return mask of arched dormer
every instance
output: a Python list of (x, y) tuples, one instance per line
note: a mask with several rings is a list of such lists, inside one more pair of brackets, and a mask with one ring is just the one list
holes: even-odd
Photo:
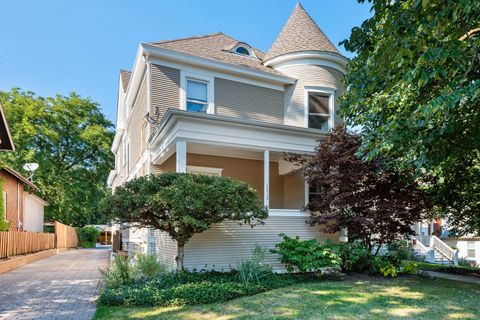
[(242, 42), (238, 42), (231, 50), (232, 53), (247, 57), (258, 59), (258, 57), (256, 56), (254, 51), (252, 47), (246, 43)]

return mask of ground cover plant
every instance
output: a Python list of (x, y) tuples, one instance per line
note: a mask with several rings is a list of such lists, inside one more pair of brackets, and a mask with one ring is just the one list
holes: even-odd
[(128, 307), (98, 306), (94, 320), (113, 319), (180, 319), (184, 320), (243, 319), (387, 319), (478, 319), (480, 315), (480, 306), (477, 301), (480, 294), (480, 286), (437, 279), (428, 279), (416, 276), (394, 278), (364, 277), (355, 276), (340, 282), (326, 281), (297, 284), (225, 302), (194, 306), (158, 307)]
[(426, 270), (440, 272), (460, 275), (471, 276), (480, 278), (480, 268), (476, 267), (461, 266), (445, 265), (434, 264), (426, 262), (416, 261), (414, 263), (418, 264), (418, 269), (422, 270)]

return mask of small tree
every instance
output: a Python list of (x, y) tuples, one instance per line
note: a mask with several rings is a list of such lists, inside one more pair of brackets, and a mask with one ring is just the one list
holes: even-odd
[(113, 218), (140, 227), (150, 227), (167, 232), (173, 240), (177, 242), (178, 249), (177, 258), (177, 269), (182, 271), (183, 267), (184, 246), (194, 234), (203, 232), (213, 224), (228, 220), (240, 221), (251, 226), (262, 224), (268, 215), (267, 211), (261, 204), (257, 192), (246, 183), (225, 177), (221, 177), (175, 173), (164, 173), (156, 175), (145, 176), (128, 182), (122, 186), (117, 188), (114, 193), (103, 201), (102, 210)]
[(394, 240), (412, 233), (411, 225), (420, 220), (420, 216), (426, 205), (423, 193), (418, 187), (417, 183), (385, 166), (385, 161), (378, 159), (371, 161), (364, 161), (356, 155), (361, 144), (361, 138), (357, 135), (347, 133), (344, 127), (337, 127), (321, 142), (312, 158), (307, 158), (293, 155), (286, 157), (291, 161), (300, 163), (304, 166), (308, 184), (320, 186), (320, 194), (310, 201), (305, 208), (311, 212), (311, 218), (308, 222), (312, 224), (319, 224), (325, 233), (333, 233), (338, 232), (342, 229), (348, 229), (348, 237), (350, 241), (359, 240), (370, 250), (377, 246), (376, 255), (381, 244), (387, 244)]

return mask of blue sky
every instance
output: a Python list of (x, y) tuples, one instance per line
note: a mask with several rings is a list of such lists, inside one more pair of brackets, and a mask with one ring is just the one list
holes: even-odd
[[(103, 111), (111, 121), (115, 121), (119, 69), (131, 69), (139, 42), (144, 42), (213, 33), (221, 31), (264, 51), (268, 50), (289, 16), (297, 1), (293, 0), (246, 0), (242, 1), (220, 0), (176, 0), (146, 1), (81, 0), (71, 1), (59, 0), (27, 1), (18, 0), (3, 2), (0, 14), (0, 91), (18, 87), (45, 96), (68, 93), (74, 91), (99, 103)], [(350, 30), (370, 16), (369, 6), (358, 4), (355, 0), (304, 0), (300, 2), (335, 45), (350, 35)], [(343, 48), (338, 47), (343, 54), (350, 56)]]

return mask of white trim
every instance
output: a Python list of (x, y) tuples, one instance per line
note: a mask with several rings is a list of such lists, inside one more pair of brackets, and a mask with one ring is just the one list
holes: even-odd
[(173, 50), (162, 48), (146, 43), (141, 43), (141, 46), (148, 57), (156, 57), (196, 66), (234, 74), (262, 80), (273, 83), (283, 85), (296, 83), (296, 79), (291, 78), (283, 75), (270, 73), (266, 71), (256, 70), (252, 68), (219, 61)]
[(200, 166), (187, 166), (187, 173), (189, 173), (198, 174), (198, 173), (202, 174), (204, 173), (218, 176), (222, 176), (223, 168), (206, 167)]
[(264, 187), (264, 206), (268, 208), (269, 207), (270, 191), (269, 187), (270, 177), (269, 173), (270, 169), (270, 157), (269, 150), (264, 150), (264, 161), (263, 159), (264, 167), (263, 169), (264, 173), (263, 181)]
[(281, 84), (275, 84), (268, 82), (255, 80), (255, 79), (248, 78), (225, 73), (220, 71), (205, 69), (195, 66), (184, 64), (174, 62), (151, 57), (149, 59), (149, 63), (164, 66), (181, 70), (187, 72), (200, 74), (214, 78), (220, 78), (233, 81), (259, 86), (283, 92), (285, 89), (285, 85)]
[(204, 74), (184, 71), (185, 70), (180, 70), (180, 110), (186, 110), (186, 98), (187, 100), (186, 94), (187, 80), (191, 80), (201, 82), (207, 83), (207, 97), (208, 107), (206, 113), (211, 114), (215, 114), (214, 91), (214, 78), (210, 76)]
[(181, 173), (186, 173), (187, 169), (187, 156), (186, 141), (177, 141), (176, 144), (176, 172)]
[(329, 95), (329, 111), (328, 130), (334, 129), (335, 118), (334, 120), (335, 114), (335, 95), (336, 91), (334, 88), (330, 88), (322, 86), (305, 86), (304, 89), (304, 127), (309, 128), (308, 120), (309, 116), (309, 93), (312, 92), (321, 93)]
[(302, 210), (300, 209), (269, 209), (269, 217), (309, 217), (310, 215)]
[(162, 120), (156, 132), (149, 143), (152, 153), (152, 162), (159, 165), (174, 153), (176, 141), (184, 140), (193, 143), (262, 151), (267, 149), (273, 152), (289, 152), (309, 154), (313, 154), (318, 142), (326, 133), (319, 130), (281, 125), (276, 125), (228, 117), (174, 109), (169, 109)]
[(280, 70), (283, 68), (296, 65), (317, 65), (330, 67), (336, 69), (346, 75), (346, 66), (348, 62), (348, 59), (338, 54), (334, 53), (318, 51), (302, 51), (300, 52), (295, 52), (282, 55), (266, 61), (264, 61), (264, 65), (273, 67), (275, 69)]
[[(247, 57), (251, 58), (258, 59), (252, 47), (246, 43), (244, 42), (238, 42), (231, 50), (232, 53), (239, 55), (243, 57)], [(244, 55), (236, 52), (236, 51), (239, 47), (243, 47), (248, 50), (249, 54), (250, 55)]]

